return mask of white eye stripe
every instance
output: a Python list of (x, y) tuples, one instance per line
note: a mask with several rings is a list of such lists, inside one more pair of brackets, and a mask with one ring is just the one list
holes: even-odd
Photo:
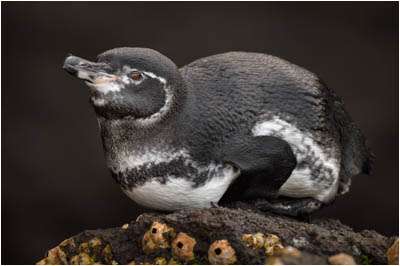
[[(148, 77), (149, 78), (156, 79), (160, 82), (165, 85), (167, 83), (166, 79), (160, 76), (159, 76), (152, 72), (148, 71), (141, 70), (127, 66), (123, 66), (122, 71), (126, 74), (122, 76), (123, 82), (126, 83), (126, 78), (133, 81), (134, 84), (140, 84), (144, 79)], [(135, 81), (133, 80), (129, 77), (130, 73), (135, 72), (133, 71), (137, 71), (141, 73), (143, 78), (141, 81)]]
[(145, 71), (143, 71), (143, 73), (151, 78), (159, 80), (161, 83), (166, 84), (166, 79), (162, 77), (158, 76), (151, 72)]

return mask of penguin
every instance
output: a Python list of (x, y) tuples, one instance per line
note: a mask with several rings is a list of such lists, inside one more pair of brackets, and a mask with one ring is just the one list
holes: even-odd
[(232, 202), (264, 200), (263, 209), (278, 213), (296, 216), (313, 212), (334, 201), (337, 196), (348, 192), (351, 182), (351, 177), (360, 174), (371, 174), (373, 156), (366, 144), (365, 138), (344, 108), (344, 102), (318, 76), (303, 68), (272, 55), (248, 52), (229, 52), (202, 58), (180, 68), (167, 57), (152, 49), (123, 47), (109, 50), (99, 55), (95, 63), (70, 54), (65, 59), (63, 67), (70, 74), (84, 81), (89, 88), (90, 102), (96, 113), (107, 165), (113, 177), (127, 195), (138, 204), (155, 210), (170, 211), (191, 208), (207, 208)]

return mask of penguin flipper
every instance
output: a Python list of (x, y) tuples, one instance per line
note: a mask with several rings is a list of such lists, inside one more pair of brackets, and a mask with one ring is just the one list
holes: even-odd
[(289, 177), (296, 166), (297, 162), (292, 150), (288, 143), (282, 139), (270, 136), (256, 136), (249, 139), (238, 138), (227, 145), (224, 151), (224, 161), (233, 165), (240, 169), (240, 176), (232, 183), (223, 197), (222, 201), (240, 200), (244, 200), (264, 198), (275, 198), (279, 189)]

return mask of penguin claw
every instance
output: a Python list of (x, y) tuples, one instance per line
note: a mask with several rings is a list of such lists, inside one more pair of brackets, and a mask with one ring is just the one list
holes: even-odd
[(220, 207), (217, 202), (210, 202), (211, 208), (220, 208)]

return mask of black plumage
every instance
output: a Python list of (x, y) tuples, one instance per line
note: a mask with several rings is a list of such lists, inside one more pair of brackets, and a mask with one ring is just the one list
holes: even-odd
[[(144, 48), (116, 48), (101, 54), (96, 63), (80, 60), (72, 56), (67, 57), (64, 66), (70, 73), (86, 80), (91, 90), (91, 99), (97, 113), (108, 166), (116, 179), (135, 201), (147, 206), (160, 209), (178, 209), (182, 207), (209, 206), (203, 202), (209, 198), (218, 202), (223, 194), (225, 201), (263, 198), (271, 202), (269, 208), (291, 214), (312, 211), (333, 200), (336, 194), (347, 191), (351, 175), (370, 172), (372, 157), (365, 143), (364, 136), (345, 110), (341, 99), (314, 74), (302, 68), (276, 57), (257, 53), (231, 52), (199, 59), (179, 69), (168, 58), (153, 50)], [(138, 72), (142, 75), (140, 81), (132, 80), (132, 71)]]

